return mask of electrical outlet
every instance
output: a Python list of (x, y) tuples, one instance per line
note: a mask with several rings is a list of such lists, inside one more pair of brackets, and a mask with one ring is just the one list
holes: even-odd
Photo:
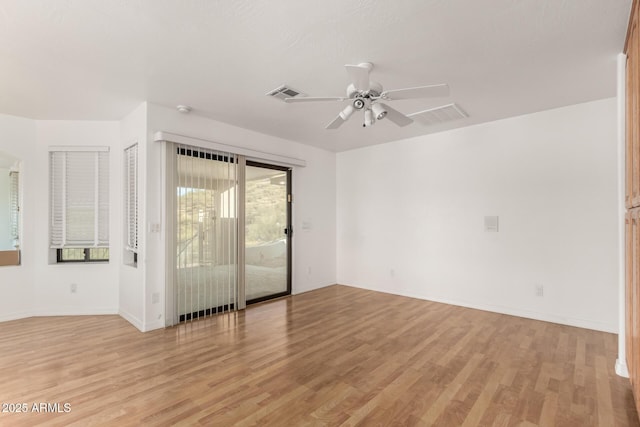
[(152, 303), (155, 304), (159, 303), (160, 301), (160, 293), (158, 292), (154, 292), (152, 295)]
[(395, 269), (391, 268), (393, 269), (390, 269), (390, 275), (391, 277), (395, 277)]
[(73, 293), (77, 293), (77, 289), (78, 285), (76, 283), (72, 283), (71, 285), (70, 283), (70, 292)]
[(309, 266), (307, 270), (307, 274), (310, 275), (311, 275), (311, 267)]

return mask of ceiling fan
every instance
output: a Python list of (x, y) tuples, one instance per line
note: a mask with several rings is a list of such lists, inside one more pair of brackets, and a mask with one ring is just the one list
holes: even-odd
[[(441, 107), (407, 115), (402, 113), (386, 104), (385, 102), (390, 101), (406, 99), (440, 97), (449, 97), (449, 88), (447, 84), (441, 84), (390, 90), (384, 90), (381, 84), (370, 80), (369, 74), (373, 68), (373, 63), (366, 62), (355, 65), (344, 65), (352, 83), (347, 86), (346, 97), (295, 97), (283, 98), (286, 103), (322, 102), (333, 101), (341, 102), (348, 101), (348, 105), (340, 112), (336, 118), (327, 125), (325, 129), (337, 129), (352, 116), (354, 112), (360, 110), (364, 111), (364, 118), (363, 127), (368, 127), (374, 125), (376, 121), (387, 118), (398, 126), (407, 126), (414, 121), (412, 117), (418, 114), (434, 111)], [(455, 104), (448, 104), (447, 107)]]

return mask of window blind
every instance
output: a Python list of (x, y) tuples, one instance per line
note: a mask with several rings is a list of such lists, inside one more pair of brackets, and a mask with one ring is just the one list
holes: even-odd
[(99, 147), (83, 147), (84, 151), (77, 149), (70, 151), (50, 151), (50, 248), (72, 248), (109, 247), (109, 156), (108, 149)]
[(175, 172), (172, 177), (171, 187), (174, 194), (174, 219), (172, 234), (175, 243), (173, 269), (175, 321), (190, 320), (239, 309), (238, 268), (238, 235), (239, 231), (238, 202), (238, 157), (233, 154), (183, 145), (175, 145)]
[(10, 188), (9, 186), (10, 204), (10, 224), (11, 238), (15, 240), (15, 244), (18, 245), (19, 235), (19, 171), (11, 171), (9, 174), (9, 180)]
[(138, 187), (137, 183), (138, 169), (138, 145), (137, 143), (125, 149), (124, 170), (125, 194), (125, 218), (126, 222), (125, 226), (127, 235), (126, 248), (134, 252), (138, 251)]

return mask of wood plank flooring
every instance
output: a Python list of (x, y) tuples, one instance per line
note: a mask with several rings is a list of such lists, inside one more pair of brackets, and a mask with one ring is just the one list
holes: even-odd
[[(0, 323), (0, 403), (9, 404), (25, 403), (31, 412), (35, 403), (60, 403), (59, 412), (0, 413), (0, 426), (118, 425), (296, 426), (300, 425), (353, 426), (358, 425), (469, 426), (639, 426), (628, 381), (613, 373), (618, 341), (615, 335), (340, 286), (334, 286), (255, 306), (243, 311), (143, 334), (117, 316), (33, 318)], [(64, 403), (70, 404), (70, 412), (64, 412)]]

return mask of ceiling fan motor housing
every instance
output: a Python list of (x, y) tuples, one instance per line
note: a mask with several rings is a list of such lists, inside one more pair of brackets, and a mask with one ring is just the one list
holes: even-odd
[(373, 63), (361, 63), (357, 65), (344, 65), (352, 83), (347, 86), (346, 93), (347, 97), (309, 97), (285, 98), (285, 102), (323, 102), (327, 101), (348, 102), (342, 111), (325, 128), (330, 129), (337, 129), (350, 118), (355, 111), (364, 111), (364, 127), (373, 126), (375, 122), (386, 118), (398, 126), (404, 127), (414, 122), (413, 116), (439, 110), (443, 108), (431, 109), (408, 115), (404, 114), (388, 105), (383, 101), (390, 101), (402, 99), (437, 97), (449, 97), (449, 88), (447, 84), (442, 84), (413, 87), (384, 91), (381, 84), (370, 80), (370, 73), (373, 68)]
[(359, 97), (353, 101), (353, 106), (356, 110), (360, 110), (365, 107), (365, 102), (363, 98)]
[(347, 88), (347, 96), (352, 99), (357, 98), (361, 98), (378, 97), (382, 94), (383, 89), (382, 85), (378, 82), (370, 81), (370, 87), (368, 91), (361, 91), (355, 88), (354, 84), (350, 84)]

